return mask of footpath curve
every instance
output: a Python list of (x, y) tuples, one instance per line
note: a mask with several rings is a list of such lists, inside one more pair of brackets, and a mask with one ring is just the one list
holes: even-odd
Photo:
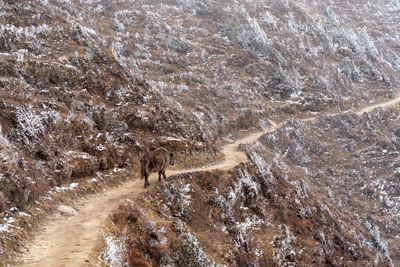
[[(17, 266), (57, 267), (78, 266), (100, 266), (98, 259), (98, 253), (101, 248), (102, 240), (102, 235), (101, 230), (109, 214), (126, 198), (137, 195), (145, 191), (142, 179), (135, 179), (115, 188), (112, 188), (103, 194), (99, 195), (92, 195), (87, 198), (79, 200), (74, 204), (74, 208), (70, 208), (65, 211), (68, 216), (58, 214), (54, 216), (48, 221), (43, 230), (36, 235), (32, 241), (27, 252), (21, 257), (21, 261)], [(248, 161), (246, 154), (238, 149), (239, 144), (255, 142), (262, 134), (262, 132), (256, 132), (226, 145), (221, 149), (224, 156), (224, 160), (214, 165), (202, 168), (197, 168), (181, 170), (167, 171), (167, 175), (173, 175), (181, 173), (219, 169), (226, 170), (231, 169), (240, 163)], [(158, 183), (156, 175), (152, 174), (150, 178), (151, 185)]]
[[(76, 201), (74, 205), (74, 209), (70, 210), (69, 216), (55, 215), (47, 222), (43, 229), (35, 235), (29, 246), (27, 252), (22, 255), (20, 262), (17, 266), (57, 267), (92, 266), (100, 266), (101, 264), (97, 259), (101, 246), (103, 237), (101, 230), (109, 214), (125, 199), (144, 192), (143, 182), (140, 178), (127, 182), (120, 186), (112, 188), (103, 194), (92, 195), (87, 198)], [(167, 171), (167, 175), (172, 175), (182, 173), (220, 169), (225, 170), (231, 169), (240, 163), (249, 161), (246, 154), (238, 149), (239, 144), (252, 143), (256, 141), (264, 132), (256, 132), (230, 143), (225, 145), (222, 150), (224, 157), (223, 161), (214, 165), (202, 168), (197, 168), (171, 171)], [(400, 96), (385, 102), (368, 106), (354, 113), (360, 115), (365, 112), (369, 112), (378, 107), (387, 107), (400, 103)], [(272, 132), (282, 127), (282, 123), (278, 125), (270, 121), (271, 126), (266, 132)], [(150, 182), (152, 185), (156, 183), (156, 174), (150, 176)], [(315, 117), (302, 119), (302, 121), (311, 121), (317, 119)], [(337, 115), (341, 113), (329, 114), (332, 115)]]

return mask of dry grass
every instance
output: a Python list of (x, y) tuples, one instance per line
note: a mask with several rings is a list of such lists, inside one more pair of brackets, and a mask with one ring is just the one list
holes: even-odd
[(0, 214), (2, 214), (6, 209), (6, 200), (4, 195), (1, 191), (0, 194)]
[(125, 261), (131, 266), (151, 266), (161, 262), (165, 253), (166, 247), (156, 243), (160, 238), (156, 228), (154, 226), (147, 218), (135, 205), (129, 204), (124, 204), (119, 206), (118, 210), (112, 215), (111, 220), (113, 224), (112, 231), (114, 235), (122, 237), (126, 248)]

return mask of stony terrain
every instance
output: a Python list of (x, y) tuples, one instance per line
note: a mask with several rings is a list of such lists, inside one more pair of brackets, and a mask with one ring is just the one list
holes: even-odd
[[(119, 249), (120, 253), (117, 262), (127, 261), (131, 266), (164, 266), (169, 264), (181, 266), (280, 266), (397, 266), (400, 262), (399, 248), (398, 157), (398, 128), (399, 112), (392, 109), (377, 108), (371, 113), (350, 113), (303, 120), (289, 120), (272, 131), (263, 135), (255, 144), (243, 146), (251, 162), (240, 165), (230, 171), (208, 172), (197, 172), (176, 176), (164, 185), (153, 189), (151, 194), (144, 194), (136, 204), (129, 202), (119, 208), (112, 217), (114, 240), (124, 240)], [(133, 234), (126, 237), (126, 231)]]
[[(38, 266), (42, 267), (63, 266), (95, 266), (102, 263), (98, 260), (102, 247), (102, 242), (103, 235), (100, 230), (106, 223), (108, 216), (118, 207), (122, 200), (134, 197), (132, 201), (136, 201), (135, 197), (147, 193), (147, 190), (143, 186), (143, 180), (137, 179), (136, 180), (127, 182), (117, 187), (106, 191), (105, 194), (93, 195), (75, 202), (71, 206), (61, 205), (58, 207), (56, 215), (51, 217), (44, 228), (34, 239), (20, 259), (16, 264), (19, 266)], [(181, 169), (168, 170), (168, 176), (173, 175), (190, 172), (199, 171), (230, 170), (242, 162), (247, 162), (247, 155), (242, 151), (238, 151), (238, 145), (242, 143), (251, 143), (258, 139), (261, 134), (257, 132), (234, 142), (224, 145), (222, 152), (224, 156), (224, 160), (206, 167)], [(156, 184), (157, 179), (156, 175), (150, 175), (151, 184)]]
[[(0, 0), (0, 215), (0, 254), (0, 265), (21, 242), (21, 238), (46, 209), (42, 204), (62, 199), (66, 191), (92, 192), (94, 188), (137, 177), (138, 158), (144, 146), (164, 146), (175, 152), (182, 170), (210, 164), (221, 158), (220, 143), (236, 137), (243, 130), (255, 128), (266, 132), (276, 122), (280, 128), (264, 135), (253, 145), (243, 146), (251, 162), (227, 170), (181, 174), (142, 197), (146, 207), (127, 204), (111, 217), (110, 236), (106, 237), (105, 260), (135, 264), (176, 265), (186, 253), (194, 256), (186, 259), (193, 266), (208, 266), (212, 263), (236, 266), (313, 266), (400, 265), (398, 165), (398, 107), (393, 103), (359, 115), (356, 111), (398, 96), (400, 74), (400, 4), (398, 0), (357, 1), (225, 0), (30, 0), (22, 1)], [(135, 233), (146, 228), (139, 240), (121, 239), (121, 233)], [(209, 243), (210, 238), (221, 241)]]

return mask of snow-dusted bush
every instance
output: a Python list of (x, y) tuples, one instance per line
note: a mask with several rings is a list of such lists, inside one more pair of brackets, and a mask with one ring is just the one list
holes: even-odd
[(382, 240), (380, 231), (378, 226), (376, 225), (372, 222), (366, 221), (364, 224), (365, 228), (368, 230), (371, 235), (372, 239), (369, 243), (372, 247), (379, 249), (379, 250), (382, 254), (382, 255), (388, 259), (391, 264), (392, 262), (392, 258), (391, 260), (388, 244), (386, 241)]
[(112, 267), (120, 267), (124, 266), (124, 261), (125, 263), (124, 257), (126, 250), (124, 244), (122, 243), (118, 240), (111, 236), (109, 236), (105, 238), (105, 250), (103, 254), (103, 259)]
[(206, 141), (212, 140), (212, 138), (214, 135), (209, 127), (210, 125), (208, 122), (210, 118), (209, 118), (208, 114), (203, 113), (205, 112), (198, 111), (194, 111), (193, 114), (196, 120), (196, 122), (199, 128), (203, 139)]
[(322, 47), (318, 46), (314, 46), (310, 41), (310, 39), (306, 36), (304, 41), (303, 37), (300, 37), (299, 47), (304, 53), (307, 58), (314, 62), (316, 62), (321, 54), (322, 54)]
[(276, 259), (279, 264), (279, 266), (294, 266), (295, 261), (296, 251), (293, 245), (292, 244), (295, 240), (295, 238), (289, 229), (286, 225), (282, 225), (283, 235), (279, 237), (276, 237), (274, 241), (274, 250), (273, 255), (274, 259)]
[(120, 32), (124, 32), (125, 28), (125, 26), (119, 19), (115, 18), (113, 23), (113, 27), (116, 31)]
[[(270, 168), (273, 175), (286, 180), (290, 182), (288, 174), (290, 169), (288, 165), (284, 162), (283, 157), (287, 155), (282, 155), (278, 153), (274, 153), (273, 160), (272, 158), (272, 163)], [(299, 146), (300, 145), (295, 145), (295, 148), (298, 148)]]
[[(88, 6), (97, 4), (102, 3), (102, 0), (79, 0), (79, 2), (83, 5), (88, 5)], [(70, 0), (66, 0), (68, 1)]]
[(82, 42), (87, 44), (87, 48), (89, 48), (93, 49), (98, 47), (98, 44), (106, 44), (106, 41), (102, 38), (100, 34), (97, 33), (95, 29), (82, 25), (78, 23), (75, 23), (71, 26), (73, 26), (73, 33), (72, 31), (73, 36), (81, 42)]
[(212, 4), (210, 0), (178, 0), (178, 2), (183, 8), (188, 10), (194, 12), (195, 14), (202, 15), (208, 14), (212, 12)]
[(386, 61), (390, 63), (394, 68), (399, 69), (400, 69), (400, 57), (396, 52), (392, 51), (391, 51), (385, 55)]
[(323, 21), (319, 16), (309, 17), (308, 19), (303, 27), (304, 27), (304, 31), (312, 37), (316, 37), (323, 48), (322, 51), (326, 54), (332, 53), (332, 52), (336, 51), (337, 44), (336, 46), (335, 44), (332, 35), (327, 28), (323, 22)]
[(378, 61), (380, 54), (377, 48), (376, 47), (374, 42), (366, 30), (366, 28), (363, 28), (363, 29), (359, 31), (358, 37), (358, 41), (359, 47), (361, 47), (360, 51), (358, 51), (362, 58), (371, 62), (375, 62)]
[(400, 0), (390, 0), (390, 2), (389, 0), (390, 4), (394, 6), (395, 8), (400, 9)]
[(337, 15), (335, 13), (330, 6), (327, 6), (325, 10), (325, 14), (328, 18), (333, 24), (338, 25), (339, 23), (339, 19)]
[(97, 36), (97, 32), (94, 29), (78, 24), (76, 26), (79, 30), (82, 35), (83, 33), (83, 36), (87, 38), (91, 38), (95, 36)]
[(278, 100), (285, 99), (293, 97), (297, 97), (301, 95), (303, 88), (303, 78), (301, 74), (296, 70), (298, 69), (293, 68), (289, 70), (284, 70), (280, 65), (279, 67), (272, 80), (271, 79), (272, 93), (272, 98)]
[(2, 127), (0, 124), (0, 149), (1, 149), (5, 147), (11, 147), (11, 143), (10, 142), (4, 135), (2, 131)]
[(262, 22), (266, 24), (273, 30), (277, 30), (278, 28), (278, 21), (279, 21), (277, 17), (276, 17), (267, 10), (262, 14)]
[(256, 216), (254, 215), (250, 215), (252, 216), (247, 216), (243, 222), (237, 222), (233, 225), (232, 225), (228, 228), (228, 232), (231, 234), (236, 245), (243, 251), (249, 254), (250, 250), (249, 242), (248, 238), (247, 233), (250, 230), (255, 231), (260, 225), (264, 224), (264, 220), (260, 219)]
[(170, 35), (166, 35), (163, 39), (163, 41), (168, 49), (174, 50), (175, 51), (179, 53), (184, 53), (188, 52), (189, 47), (187, 43), (182, 40), (182, 38), (177, 37)]
[(353, 29), (344, 27), (343, 26), (333, 29), (332, 33), (334, 40), (339, 46), (343, 46), (347, 47), (353, 51), (354, 51), (363, 59), (373, 62), (377, 61), (380, 55), (379, 51), (376, 47), (374, 42), (367, 32), (366, 28), (358, 29), (357, 33)]
[(134, 76), (142, 75), (141, 74), (141, 72), (139, 68), (136, 60), (132, 55), (128, 55), (126, 51), (122, 42), (117, 40), (112, 44), (112, 48), (111, 48), (114, 58), (118, 61), (120, 65), (126, 68), (128, 72), (129, 72)]
[[(228, 232), (233, 241), (242, 252), (249, 253), (251, 250), (249, 239), (248, 232), (257, 229), (258, 226), (264, 224), (264, 220), (257, 215), (246, 212), (249, 208), (258, 209), (262, 195), (260, 185), (256, 180), (257, 178), (252, 176), (247, 169), (244, 168), (239, 170), (238, 175), (238, 179), (231, 184), (224, 193), (220, 194), (217, 189), (215, 196), (210, 201), (221, 209), (221, 217), (224, 222), (224, 227)], [(239, 206), (241, 210), (245, 211), (245, 216), (237, 212)]]
[[(57, 131), (59, 127), (60, 128), (72, 134), (72, 136), (90, 136), (87, 134), (91, 134), (95, 131), (99, 131), (96, 127), (96, 123), (90, 115), (90, 114), (87, 115), (83, 113), (73, 112), (75, 113), (70, 113), (67, 117), (62, 120), (62, 123), (58, 123), (57, 126)], [(71, 148), (67, 148), (67, 150), (71, 150)], [(73, 144), (78, 144), (75, 142), (73, 142)]]
[(16, 108), (16, 118), (17, 118), (19, 134), (25, 139), (32, 140), (38, 139), (39, 136), (45, 133), (49, 126), (55, 122), (59, 119), (59, 113), (52, 111), (43, 111), (38, 114), (30, 107), (25, 108)]
[(46, 24), (43, 24), (36, 26), (33, 25), (28, 27), (18, 27), (14, 25), (7, 24), (5, 25), (0, 25), (0, 36), (7, 35), (13, 35), (18, 39), (26, 38), (31, 40), (35, 39), (39, 36), (46, 36), (52, 29), (51, 27)]
[(246, 48), (259, 52), (263, 52), (272, 44), (269, 38), (258, 22), (257, 18), (250, 16), (246, 10), (245, 6), (237, 6), (235, 5), (232, 9), (226, 22), (225, 23), (225, 30), (229, 38), (233, 41)]
[(360, 81), (360, 72), (358, 68), (355, 63), (351, 60), (346, 60), (341, 66), (341, 67), (340, 71), (346, 75), (351, 81), (358, 82)]
[(258, 184), (246, 169), (241, 169), (239, 173), (240, 173), (240, 181), (243, 187), (246, 188), (248, 196), (253, 199), (257, 199), (259, 196), (260, 189), (259, 182)]
[(260, 154), (255, 151), (251, 151), (250, 156), (251, 161), (255, 164), (258, 169), (258, 170), (263, 176), (267, 175), (268, 171), (268, 165), (264, 159)]
[(175, 253), (172, 254), (172, 257), (178, 262), (182, 263), (182, 266), (212, 267), (222, 267), (207, 257), (207, 254), (203, 250), (198, 240), (190, 231), (183, 222), (179, 221), (175, 222), (175, 227), (181, 242), (178, 244), (173, 244), (172, 246)]
[(169, 207), (175, 216), (180, 217), (186, 217), (187, 209), (190, 204), (191, 200), (190, 191), (191, 191), (190, 184), (185, 183), (181, 180), (178, 180), (178, 182), (172, 184), (168, 187), (163, 187), (162, 192), (165, 200), (165, 204)]
[(125, 25), (134, 25), (136, 22), (137, 17), (142, 13), (138, 10), (133, 10), (123, 9), (125, 10), (117, 11), (115, 14), (115, 20), (116, 18), (119, 22), (124, 24)]
[(73, 3), (71, 1), (73, 0), (54, 0), (58, 3), (71, 5)]

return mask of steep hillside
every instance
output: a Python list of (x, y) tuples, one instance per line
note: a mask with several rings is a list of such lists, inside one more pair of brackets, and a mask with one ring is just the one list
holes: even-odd
[[(185, 176), (154, 190), (166, 198), (165, 191), (177, 183), (190, 184), (202, 192), (203, 197), (192, 196), (191, 205), (200, 205), (205, 197), (228, 199), (228, 187), (246, 178), (255, 191), (243, 191), (231, 205), (206, 202), (205, 207), (216, 211), (215, 218), (198, 217), (202, 222), (226, 227), (215, 231), (233, 251), (233, 255), (208, 255), (218, 262), (239, 265), (243, 262), (261, 263), (264, 256), (270, 264), (289, 265), (293, 263), (345, 265), (375, 263), (382, 266), (399, 261), (397, 211), (398, 202), (396, 153), (396, 109), (383, 108), (368, 115), (347, 114), (330, 117), (325, 115), (358, 108), (396, 96), (400, 74), (400, 4), (398, 0), (380, 0), (372, 2), (331, 0), (326, 3), (313, 0), (292, 1), (288, 0), (160, 0), (30, 0), (22, 1), (0, 0), (0, 209), (6, 209), (7, 216), (0, 226), (0, 257), (6, 257), (3, 245), (19, 241), (10, 233), (12, 226), (25, 227), (24, 222), (14, 219), (33, 208), (37, 200), (43, 201), (48, 192), (103, 176), (115, 168), (124, 173), (123, 179), (137, 176), (138, 157), (144, 146), (165, 146), (177, 153), (180, 167), (208, 164), (220, 158), (217, 144), (223, 138), (235, 136), (241, 131), (253, 128), (268, 129), (272, 120), (286, 123), (282, 129), (264, 136), (256, 145), (246, 148), (253, 162), (224, 173), (196, 173), (196, 179)], [(171, 212), (176, 218), (175, 231), (193, 231), (201, 242), (201, 226)], [(246, 233), (237, 230), (237, 222), (250, 231), (254, 245), (246, 241)], [(318, 121), (306, 122), (291, 120), (318, 116)], [(261, 246), (265, 235), (277, 244)], [(304, 196), (300, 195), (299, 184), (310, 191)], [(300, 215), (296, 213), (299, 206), (303, 207)], [(111, 184), (116, 176), (108, 176)], [(279, 214), (287, 208), (288, 214)]]
[[(232, 171), (208, 172), (198, 172), (173, 177), (165, 184), (142, 196), (135, 204), (129, 202), (121, 206), (112, 216), (113, 230), (107, 240), (106, 251), (115, 240), (123, 240), (119, 248), (119, 263), (128, 262), (129, 266), (145, 266), (145, 262), (157, 266), (171, 265), (176, 266), (270, 266), (397, 266), (400, 261), (399, 249), (398, 156), (398, 111), (378, 109), (371, 113), (358, 116), (352, 113), (325, 117), (306, 121), (290, 120), (283, 124), (280, 129), (264, 135), (255, 144), (244, 147), (252, 163), (240, 165)], [(106, 254), (105, 259), (114, 259)]]

